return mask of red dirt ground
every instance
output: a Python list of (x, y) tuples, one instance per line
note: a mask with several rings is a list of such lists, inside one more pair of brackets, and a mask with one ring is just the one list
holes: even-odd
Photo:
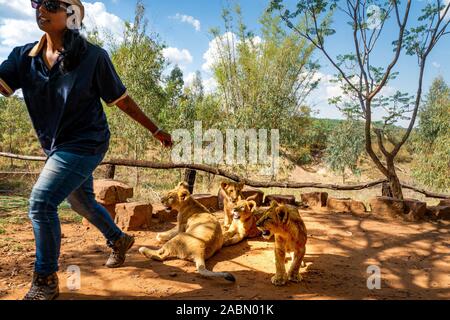
[[(284, 287), (274, 287), (269, 280), (274, 272), (273, 243), (259, 238), (241, 243), (232, 247), (224, 248), (207, 262), (207, 267), (216, 271), (231, 271), (237, 279), (235, 285), (222, 280), (211, 280), (202, 278), (196, 274), (193, 264), (187, 261), (175, 260), (164, 262), (148, 261), (138, 253), (138, 248), (144, 245), (152, 247), (156, 245), (156, 233), (171, 228), (173, 223), (156, 224), (148, 231), (132, 232), (136, 237), (136, 243), (128, 256), (126, 264), (123, 268), (111, 270), (103, 266), (109, 251), (100, 233), (76, 223), (64, 224), (59, 274), (61, 293), (59, 299), (283, 299), (450, 299), (450, 222), (438, 222), (410, 223), (382, 219), (368, 215), (362, 216), (301, 211), (307, 227), (309, 237), (305, 259), (306, 267), (300, 270), (304, 280), (301, 284), (291, 283)], [(10, 244), (16, 244), (22, 249), (13, 251), (9, 245), (0, 249), (0, 299), (20, 299), (27, 291), (31, 277), (34, 257), (34, 242), (30, 223), (19, 225), (9, 225), (1, 237), (8, 238)], [(68, 291), (66, 269), (70, 264), (81, 267), (81, 288), (77, 291)], [(368, 276), (367, 267), (373, 264), (381, 267), (381, 290), (369, 290), (366, 284)]]

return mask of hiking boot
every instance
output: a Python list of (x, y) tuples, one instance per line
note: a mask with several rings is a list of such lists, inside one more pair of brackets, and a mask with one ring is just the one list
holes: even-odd
[(125, 234), (113, 244), (108, 244), (109, 247), (113, 249), (113, 251), (110, 256), (106, 263), (106, 267), (111, 268), (117, 268), (123, 265), (125, 261), (126, 253), (133, 245), (135, 241), (134, 237), (129, 235)]
[(59, 282), (58, 277), (56, 273), (46, 276), (44, 276), (34, 273), (31, 287), (29, 291), (22, 300), (53, 300), (58, 297), (59, 293)]

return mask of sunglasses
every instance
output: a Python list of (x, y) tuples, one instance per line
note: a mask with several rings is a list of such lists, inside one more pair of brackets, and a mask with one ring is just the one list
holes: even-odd
[(66, 10), (69, 6), (69, 4), (67, 4), (61, 1), (55, 0), (31, 0), (31, 4), (33, 9), (38, 9), (43, 5), (46, 10), (51, 13), (57, 13), (60, 8)]

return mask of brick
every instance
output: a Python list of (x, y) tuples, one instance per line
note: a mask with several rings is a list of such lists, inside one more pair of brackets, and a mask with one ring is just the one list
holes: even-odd
[(431, 207), (427, 207), (426, 213), (426, 217), (430, 218), (434, 220), (450, 220), (450, 206), (429, 206)]
[(131, 231), (144, 230), (148, 228), (151, 224), (152, 218), (152, 205), (148, 203), (142, 202), (134, 202), (132, 203), (120, 203), (116, 205), (116, 215), (115, 222), (122, 230), (127, 231)]
[(366, 212), (366, 208), (363, 202), (358, 201), (346, 198), (345, 199), (333, 198), (329, 197), (327, 201), (327, 209), (331, 211), (345, 213), (350, 213), (361, 214)]
[(250, 187), (244, 187), (242, 191), (242, 195), (244, 199), (251, 197), (250, 201), (251, 200), (252, 200), (256, 202), (257, 206), (261, 206), (263, 203), (264, 196), (264, 192), (258, 189)]
[(274, 194), (270, 195), (266, 195), (264, 203), (265, 206), (270, 206), (271, 201), (275, 200), (276, 201), (280, 204), (283, 204), (296, 205), (296, 200), (294, 195), (277, 195)]
[(218, 210), (218, 196), (213, 195), (209, 194), (195, 194), (191, 196), (194, 198), (192, 199), (194, 199), (202, 204), (209, 210), (213, 212)]
[(311, 193), (307, 193), (301, 194), (301, 199), (303, 204), (306, 205), (311, 208), (318, 208), (327, 207), (328, 193), (324, 192), (313, 192)]
[(426, 203), (413, 199), (400, 200), (389, 197), (378, 197), (370, 200), (370, 205), (372, 213), (377, 215), (394, 217), (398, 217), (402, 218), (407, 221), (417, 221), (421, 220), (425, 218), (426, 210)]
[(133, 197), (133, 188), (119, 181), (113, 180), (102, 179), (100, 180), (94, 180), (94, 192), (96, 196), (96, 200), (100, 203), (104, 205), (109, 205), (119, 203), (124, 203), (129, 199)]

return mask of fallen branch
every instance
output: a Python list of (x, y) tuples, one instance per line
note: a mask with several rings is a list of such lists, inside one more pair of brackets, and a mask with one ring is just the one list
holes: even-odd
[[(334, 190), (345, 191), (354, 191), (361, 190), (377, 186), (388, 181), (385, 179), (354, 185), (342, 185), (328, 184), (305, 182), (301, 183), (295, 182), (265, 181), (258, 181), (244, 178), (225, 170), (207, 165), (195, 164), (187, 164), (165, 163), (154, 162), (139, 160), (113, 159), (103, 161), (100, 165), (108, 165), (157, 169), (189, 169), (196, 170), (224, 177), (234, 181), (242, 181), (245, 185), (257, 188), (288, 188), (297, 189), (310, 188)], [(406, 184), (402, 184), (403, 187), (417, 192), (423, 194), (428, 197), (443, 199), (450, 199), (450, 195), (448, 195), (433, 193)], [(47, 157), (24, 156), (0, 152), (0, 157), (3, 157), (29, 161), (45, 161)]]

